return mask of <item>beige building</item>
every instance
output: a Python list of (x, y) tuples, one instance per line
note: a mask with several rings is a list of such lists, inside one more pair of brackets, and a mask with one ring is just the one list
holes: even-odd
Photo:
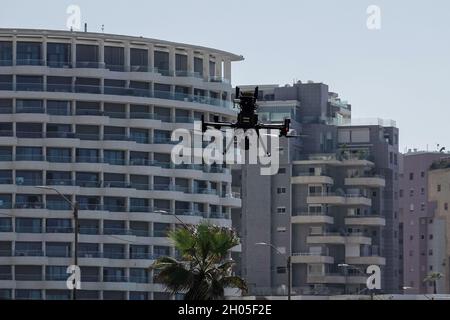
[(450, 199), (450, 158), (448, 158), (434, 163), (430, 169), (428, 182), (429, 192), (429, 200), (435, 204), (434, 218), (428, 221), (429, 235), (431, 242), (428, 248), (429, 262), (430, 260), (429, 272), (440, 272), (445, 276), (437, 282), (437, 289), (438, 293), (449, 293), (450, 291), (450, 238), (449, 239), (450, 231), (449, 207)]

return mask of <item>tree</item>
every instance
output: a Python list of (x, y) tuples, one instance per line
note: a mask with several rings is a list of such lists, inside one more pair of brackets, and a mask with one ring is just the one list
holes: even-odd
[(437, 281), (442, 278), (443, 278), (443, 274), (439, 272), (433, 272), (429, 274), (428, 274), (426, 278), (423, 281), (427, 283), (432, 283), (433, 285), (433, 293), (436, 294), (437, 294)]
[(166, 286), (166, 290), (173, 294), (185, 292), (185, 300), (216, 300), (224, 298), (224, 289), (228, 287), (241, 289), (243, 292), (247, 292), (247, 286), (244, 280), (239, 277), (232, 275), (231, 270), (234, 264), (234, 261), (226, 259), (230, 249), (239, 244), (239, 240), (236, 234), (230, 229), (203, 223), (196, 226), (180, 228), (169, 233), (169, 237), (173, 242), (180, 255), (181, 261), (167, 256), (158, 258), (150, 268), (158, 271), (156, 279)]

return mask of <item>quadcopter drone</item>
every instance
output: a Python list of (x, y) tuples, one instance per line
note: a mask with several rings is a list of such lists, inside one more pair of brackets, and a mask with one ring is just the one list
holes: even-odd
[[(234, 101), (234, 108), (237, 105), (240, 110), (237, 117), (237, 121), (233, 122), (220, 122), (218, 116), (214, 116), (214, 122), (205, 122), (203, 114), (201, 119), (202, 123), (202, 132), (206, 131), (209, 126), (219, 130), (224, 127), (237, 129), (241, 129), (245, 132), (251, 129), (255, 130), (259, 140), (260, 138), (260, 129), (272, 129), (279, 130), (279, 137), (293, 138), (294, 137), (299, 137), (295, 135), (289, 135), (290, 119), (286, 118), (284, 122), (276, 123), (263, 123), (259, 121), (257, 111), (258, 107), (257, 100), (259, 91), (257, 86), (253, 92), (241, 92), (239, 87), (236, 87), (236, 92)], [(249, 141), (247, 136), (245, 139), (245, 150), (249, 150)], [(263, 143), (260, 139), (260, 143), (263, 144)], [(269, 133), (264, 135), (270, 135)]]

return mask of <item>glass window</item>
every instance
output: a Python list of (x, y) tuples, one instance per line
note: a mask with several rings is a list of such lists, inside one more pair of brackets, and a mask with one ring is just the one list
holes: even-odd
[[(130, 293), (129, 291), (129, 300), (140, 300), (138, 301), (148, 300), (148, 293), (146, 292), (131, 291)], [(1, 296), (0, 298), (1, 300)]]
[(66, 281), (68, 277), (68, 276), (67, 272), (66, 274), (67, 266), (55, 266), (51, 265), (53, 266), (46, 266), (46, 277), (45, 277), (47, 281)]
[(138, 143), (149, 143), (149, 133), (147, 129), (130, 128), (130, 140), (134, 141)]
[(31, 171), (20, 170), (16, 171), (16, 185), (35, 186), (39, 186), (43, 185), (42, 172), (43, 171)]
[(47, 148), (47, 161), (52, 162), (65, 162), (63, 163), (71, 162), (71, 149), (67, 148)]
[(10, 289), (0, 289), (0, 300), (11, 300), (12, 298), (12, 290)]
[(99, 66), (98, 62), (99, 60), (99, 50), (98, 46), (94, 45), (77, 44), (76, 51), (77, 68), (98, 68)]
[(0, 41), (0, 66), (11, 66), (12, 64), (12, 42), (2, 41)]
[(99, 226), (99, 222), (98, 220), (86, 219), (80, 219), (79, 222), (79, 232), (82, 234), (99, 234), (100, 227)]
[(104, 197), (104, 202), (105, 210), (115, 212), (125, 212), (126, 210), (125, 202), (125, 198), (117, 197)]
[(41, 42), (17, 42), (17, 53), (16, 65), (42, 65), (41, 46)]
[(72, 78), (70, 77), (49, 76), (48, 76), (47, 77), (47, 91), (54, 92), (72, 92)]
[(42, 300), (42, 294), (41, 290), (37, 289), (16, 289), (15, 292), (15, 299), (20, 300)]
[(12, 181), (12, 170), (0, 170), (0, 184), (13, 184)]
[(154, 68), (155, 68), (157, 72), (161, 73), (163, 75), (169, 75), (169, 54), (168, 52), (160, 51), (155, 51), (154, 54)]
[(0, 208), (2, 209), (6, 209), (11, 208), (12, 204), (12, 195), (8, 194), (0, 194)]
[(37, 218), (16, 218), (16, 232), (19, 233), (42, 233), (42, 220)]
[(126, 233), (125, 222), (120, 220), (106, 220), (104, 221), (103, 230), (104, 234), (124, 234)]
[(130, 198), (130, 211), (133, 212), (148, 212), (149, 210), (149, 200), (145, 198)]
[(194, 72), (200, 76), (203, 76), (203, 59), (198, 57), (194, 57)]
[(16, 241), (15, 246), (15, 256), (42, 256), (42, 243), (40, 242), (20, 242)]
[(17, 75), (16, 78), (16, 89), (19, 91), (42, 91), (43, 89), (43, 77), (39, 76)]
[(125, 163), (125, 153), (124, 151), (116, 150), (104, 150), (104, 162), (113, 165), (124, 165)]
[(99, 175), (98, 173), (86, 172), (77, 172), (76, 175), (76, 185), (83, 187), (100, 187)]
[(73, 231), (72, 224), (72, 220), (70, 219), (63, 219), (50, 218), (46, 219), (46, 232), (49, 233), (70, 233)]
[[(71, 298), (71, 291), (67, 290), (46, 290), (46, 300), (70, 300)], [(67, 279), (67, 275), (66, 273), (66, 277)]]
[(106, 282), (121, 282), (126, 281), (125, 274), (125, 270), (126, 269), (122, 268), (105, 267), (103, 270), (103, 281)]
[(71, 102), (67, 101), (48, 100), (47, 103), (47, 113), (51, 115), (70, 115), (70, 103)]
[(47, 43), (47, 65), (50, 67), (66, 68), (70, 67), (71, 63), (71, 45), (64, 43)]
[(43, 160), (42, 149), (41, 147), (16, 147), (16, 161), (41, 161)]
[(29, 99), (25, 100), (21, 99), (17, 99), (16, 102), (16, 113), (44, 113), (43, 101), (41, 100), (33, 100)]
[(12, 218), (2, 217), (0, 217), (0, 232), (12, 232)]
[(46, 256), (49, 257), (70, 257), (71, 255), (71, 243), (55, 242), (46, 242)]
[(123, 47), (119, 47), (105, 46), (104, 49), (105, 68), (106, 68), (112, 71), (124, 71), (124, 49)]
[(130, 51), (130, 55), (131, 71), (140, 72), (144, 72), (148, 70), (148, 50), (143, 49), (131, 48)]
[(76, 197), (80, 210), (99, 210), (102, 208), (100, 204), (100, 197), (92, 196), (78, 196)]
[[(9, 114), (13, 113), (13, 100), (11, 99), (0, 99), (0, 114)], [(0, 84), (0, 90), (1, 88), (1, 83)], [(1, 78), (0, 81), (1, 82)]]
[(149, 278), (148, 275), (148, 270), (143, 268), (130, 268), (130, 282), (137, 283), (148, 283)]
[(80, 163), (99, 163), (100, 161), (99, 154), (99, 150), (97, 149), (83, 149), (80, 148), (76, 149), (76, 161)]

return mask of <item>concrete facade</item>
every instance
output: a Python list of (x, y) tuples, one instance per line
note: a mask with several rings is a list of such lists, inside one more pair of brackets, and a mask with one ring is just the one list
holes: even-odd
[(427, 251), (430, 269), (430, 272), (436, 272), (440, 273), (444, 276), (436, 282), (437, 293), (442, 294), (446, 294), (450, 293), (450, 221), (449, 217), (450, 207), (450, 156), (434, 162), (429, 172), (428, 179), (429, 200), (433, 203), (435, 209), (433, 219), (428, 220), (428, 232), (432, 237)]
[(435, 207), (434, 203), (430, 202), (428, 185), (429, 171), (431, 164), (445, 155), (438, 152), (416, 151), (410, 151), (401, 156), (401, 169), (399, 191), (400, 239), (400, 249), (403, 266), (403, 285), (407, 294), (419, 294), (432, 293), (432, 289), (428, 284), (423, 282), (428, 273), (433, 272), (429, 254), (429, 249), (432, 243), (436, 241), (433, 233), (429, 234), (430, 223), (433, 219)]
[[(291, 118), (300, 136), (284, 142), (282, 169), (277, 175), (269, 177), (260, 176), (256, 168), (244, 166), (241, 174), (243, 194), (242, 212), (232, 216), (241, 218), (238, 224), (242, 227), (242, 274), (250, 285), (252, 295), (282, 295), (287, 293), (286, 257), (290, 255), (292, 260), (292, 280), (293, 294), (339, 294), (360, 292), (365, 286), (365, 276), (361, 274), (370, 263), (380, 265), (382, 272), (382, 291), (394, 293), (399, 291), (398, 232), (398, 204), (395, 194), (398, 187), (398, 130), (392, 121), (372, 120), (356, 121), (351, 118), (351, 105), (341, 100), (337, 94), (330, 92), (326, 84), (309, 82), (280, 87), (275, 85), (259, 86), (260, 96), (258, 113), (269, 121), (278, 121), (285, 116)], [(272, 244), (278, 250), (255, 245), (258, 241)], [(255, 86), (242, 86), (240, 90), (251, 89)]]

